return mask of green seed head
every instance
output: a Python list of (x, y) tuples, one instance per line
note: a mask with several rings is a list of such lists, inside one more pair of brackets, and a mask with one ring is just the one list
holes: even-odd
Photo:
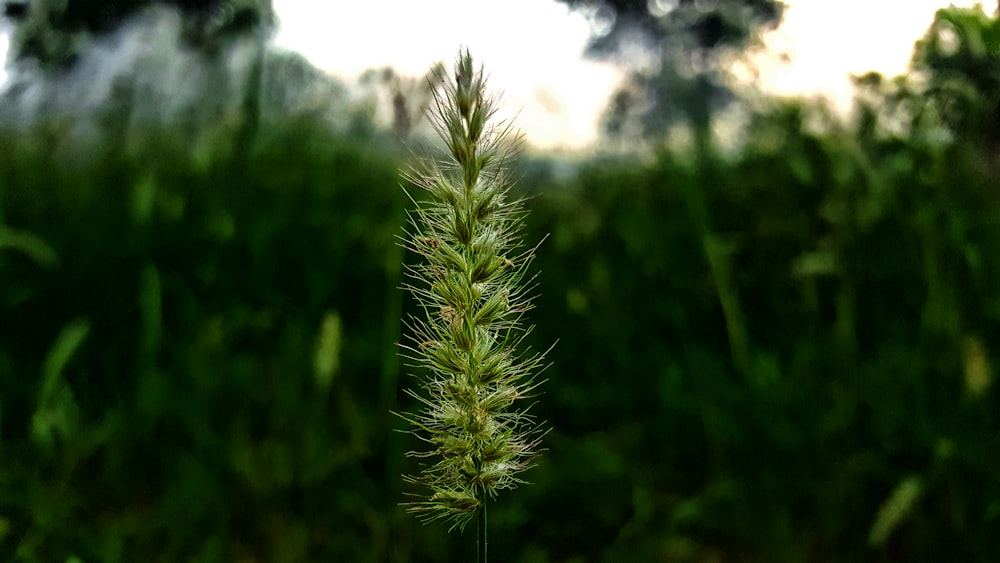
[(482, 70), (477, 71), (467, 50), (459, 56), (452, 81), (441, 77), (430, 108), (432, 122), (447, 151), (442, 161), (425, 161), (406, 176), (428, 196), (412, 214), (407, 246), (423, 261), (412, 269), (409, 290), (426, 314), (409, 322), (412, 345), (405, 346), (413, 367), (425, 378), (421, 390), (411, 392), (425, 408), (419, 415), (403, 417), (413, 425), (412, 432), (434, 448), (429, 451), (409, 453), (414, 457), (433, 460), (417, 475), (404, 478), (422, 488), (421, 500), (407, 504), (409, 510), (428, 520), (445, 519), (462, 528), (487, 498), (522, 482), (517, 475), (532, 466), (542, 432), (521, 402), (537, 385), (533, 380), (543, 361), (541, 354), (529, 356), (517, 348), (530, 327), (522, 326), (523, 313), (532, 307), (522, 279), (533, 254), (518, 247), (518, 232), (525, 214), (520, 201), (509, 199), (510, 183), (505, 169), (518, 145), (508, 126), (492, 122), (496, 100), (486, 92)]

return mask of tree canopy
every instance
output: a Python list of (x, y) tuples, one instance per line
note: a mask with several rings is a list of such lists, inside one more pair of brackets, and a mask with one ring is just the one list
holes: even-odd
[[(777, 0), (602, 0), (557, 0), (585, 13), (592, 22), (594, 33), (586, 52), (590, 57), (615, 58), (631, 68), (628, 78), (609, 103), (605, 120), (606, 131), (613, 136), (636, 136), (644, 138), (661, 138), (672, 124), (683, 122), (707, 131), (712, 113), (727, 104), (733, 97), (725, 79), (727, 55), (738, 54), (759, 45), (762, 31), (779, 26), (785, 5)], [(638, 61), (650, 61), (644, 64), (630, 64)]]
[(116, 30), (134, 14), (145, 8), (158, 5), (173, 7), (182, 11), (186, 23), (185, 38), (191, 45), (202, 48), (210, 48), (222, 38), (236, 36), (272, 27), (275, 17), (270, 0), (126, 0), (111, 2), (100, 0), (67, 0), (60, 2), (45, 0), (30, 2), (23, 0), (4, 0), (4, 16), (16, 23), (9, 57), (15, 60), (32, 59), (49, 68), (65, 68), (73, 63), (90, 38), (110, 33)]
[(650, 48), (685, 46), (708, 50), (723, 48), (743, 48), (754, 41), (760, 27), (776, 25), (781, 21), (784, 5), (778, 0), (597, 0), (556, 0), (568, 5), (572, 8), (585, 11), (602, 32), (594, 35), (587, 52), (593, 56), (606, 56), (618, 54), (631, 42), (640, 41)]

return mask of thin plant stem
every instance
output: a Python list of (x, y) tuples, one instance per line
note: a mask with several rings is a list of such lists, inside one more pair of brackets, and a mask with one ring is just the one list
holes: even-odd
[(481, 502), (478, 515), (477, 563), (487, 563), (487, 499), (484, 492)]

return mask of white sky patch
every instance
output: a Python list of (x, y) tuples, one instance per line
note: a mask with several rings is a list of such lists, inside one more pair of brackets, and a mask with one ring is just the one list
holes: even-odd
[(436, 62), (443, 62), (450, 69), (461, 47), (467, 47), (488, 74), (488, 87), (502, 93), (501, 107), (517, 116), (516, 123), (534, 146), (578, 148), (596, 141), (600, 114), (624, 73), (614, 65), (581, 59), (591, 32), (585, 17), (552, 0), (508, 0), (502, 4), (487, 0), (443, 0), (360, 2), (303, 2), (299, 0), (273, 0), (281, 23), (275, 45), (300, 52), (319, 68), (350, 81), (369, 68), (391, 66), (401, 74), (420, 77)]
[[(489, 73), (491, 86), (504, 91), (504, 106), (520, 111), (516, 122), (535, 146), (579, 148), (598, 139), (599, 117), (624, 72), (610, 64), (583, 60), (582, 55), (592, 30), (585, 17), (552, 0), (509, 0), (502, 5), (486, 0), (387, 0), (369, 3), (308, 3), (297, 0), (273, 0), (282, 24), (275, 43), (302, 53), (319, 68), (349, 80), (368, 68), (391, 66), (401, 73), (420, 77), (436, 60), (451, 64), (460, 46), (468, 47)], [(949, 4), (941, 0), (842, 0), (834, 3), (815, 0), (788, 0), (783, 24), (766, 38), (769, 50), (753, 58), (763, 91), (781, 95), (799, 96), (824, 95), (841, 111), (850, 107), (853, 91), (849, 76), (874, 70), (890, 76), (907, 71), (914, 42), (927, 31), (936, 10)], [(972, 6), (974, 1), (956, 0), (955, 5)]]
[[(502, 106), (508, 115), (517, 114), (517, 125), (536, 147), (581, 148), (597, 140), (600, 116), (624, 73), (613, 64), (584, 60), (582, 56), (592, 29), (586, 17), (553, 0), (509, 0), (500, 4), (492, 0), (388, 0), (364, 2), (273, 0), (281, 25), (274, 41), (277, 46), (299, 52), (319, 68), (350, 82), (367, 69), (390, 66), (403, 75), (421, 77), (436, 61), (451, 66), (460, 47), (467, 47), (489, 73), (491, 87), (503, 93)], [(794, 96), (822, 94), (842, 110), (849, 107), (853, 92), (849, 76), (873, 70), (890, 76), (907, 71), (914, 41), (926, 33), (936, 10), (947, 5), (974, 6), (975, 0), (841, 0), (833, 3), (816, 0), (785, 0), (787, 7), (783, 24), (766, 38), (769, 50), (753, 58), (764, 92)], [(9, 22), (0, 20), (0, 60), (6, 61), (9, 44)], [(0, 87), (6, 82), (7, 72), (0, 66)]]
[(0, 25), (0, 89), (6, 83), (8, 76), (6, 69), (6, 63), (9, 50), (10, 38), (10, 32), (6, 26)]
[[(836, 2), (820, 2), (816, 0), (785, 0), (787, 5), (783, 22), (779, 28), (764, 37), (770, 51), (753, 59), (760, 72), (760, 84), (766, 92), (794, 96), (822, 94), (841, 110), (848, 109), (854, 92), (849, 75), (876, 71), (890, 77), (907, 72), (915, 42), (926, 33), (932, 22), (936, 11), (951, 4), (963, 7), (972, 7), (978, 2), (966, 0), (943, 1), (939, 0), (840, 0)], [(787, 54), (791, 61), (783, 62), (778, 57)]]

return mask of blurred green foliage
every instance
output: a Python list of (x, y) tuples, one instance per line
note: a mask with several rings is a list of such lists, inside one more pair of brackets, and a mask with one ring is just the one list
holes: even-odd
[(396, 170), (398, 159), (382, 157), (358, 143), (347, 143), (303, 122), (264, 130), (242, 169), (233, 169), (228, 158), (194, 157), (183, 138), (152, 135), (132, 152), (108, 144), (73, 160), (47, 143), (43, 134), (4, 135), (0, 155), (3, 223), (0, 373), (0, 456), (0, 517), (4, 521), (0, 560), (61, 561), (75, 553), (86, 561), (247, 561), (356, 560), (359, 549), (378, 561), (391, 546), (385, 529), (398, 497), (398, 461), (386, 462), (394, 440), (387, 410), (395, 399), (398, 369), (395, 354), (401, 299), (397, 291), (402, 254), (393, 241), (404, 218)]
[[(744, 147), (732, 155), (704, 146), (688, 151), (658, 149), (651, 158), (597, 157), (565, 176), (544, 160), (524, 159), (520, 190), (531, 196), (525, 241), (551, 235), (539, 249), (535, 344), (559, 340), (536, 411), (553, 427), (542, 462), (490, 515), (494, 560), (529, 563), (585, 561), (992, 561), (1000, 550), (1000, 430), (994, 374), (1000, 336), (1000, 169), (989, 123), (998, 118), (998, 22), (968, 10), (943, 11), (915, 55), (923, 80), (859, 77), (858, 114), (848, 125), (803, 102), (771, 101), (753, 108)], [(252, 143), (198, 142), (170, 130), (135, 131), (102, 143), (65, 144), (65, 125), (54, 119), (27, 130), (0, 130), (0, 560), (34, 562), (95, 561), (458, 561), (470, 559), (473, 542), (415, 522), (401, 511), (408, 439), (389, 411), (407, 407), (397, 346), (401, 317), (413, 307), (398, 288), (405, 256), (397, 244), (407, 207), (397, 172), (405, 153), (370, 126), (333, 133), (320, 119), (263, 119)]]

